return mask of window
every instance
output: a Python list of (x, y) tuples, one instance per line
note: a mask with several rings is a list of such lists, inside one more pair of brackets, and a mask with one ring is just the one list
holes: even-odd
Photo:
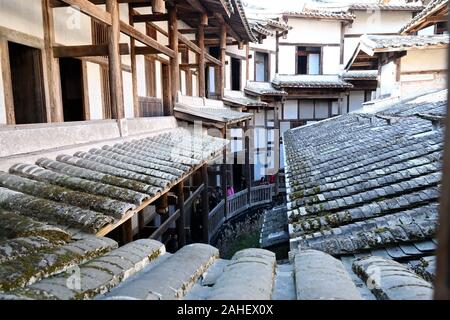
[(11, 74), (13, 96), (15, 121), (17, 124), (46, 123), (47, 119), (44, 92), (43, 71), (41, 50), (10, 42), (8, 47), (9, 51)]
[(297, 74), (307, 74), (314, 75), (321, 74), (321, 47), (297, 47)]
[(447, 22), (445, 21), (443, 22), (438, 22), (435, 27), (435, 33), (438, 34), (446, 34), (448, 32), (447, 29)]
[(241, 75), (242, 71), (241, 66), (241, 59), (231, 58), (231, 90), (241, 91)]
[(255, 81), (262, 82), (268, 82), (270, 77), (269, 70), (269, 54), (267, 53), (259, 52), (255, 52)]

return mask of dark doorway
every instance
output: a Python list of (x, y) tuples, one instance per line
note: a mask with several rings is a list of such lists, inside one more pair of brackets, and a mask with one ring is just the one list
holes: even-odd
[(241, 89), (241, 59), (231, 58), (231, 89), (233, 90), (240, 91)]
[(43, 77), (42, 59), (41, 50), (10, 42), (9, 45), (9, 52), (13, 94), (15, 119), (17, 124), (46, 123), (47, 119), (45, 104)]
[(61, 81), (62, 97), (64, 118), (64, 122), (85, 121), (85, 117), (83, 95), (83, 85), (82, 64), (81, 60), (69, 58), (60, 59), (60, 71)]

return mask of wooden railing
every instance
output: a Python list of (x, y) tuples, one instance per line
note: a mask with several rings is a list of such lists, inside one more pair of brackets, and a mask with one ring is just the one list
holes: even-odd
[(246, 210), (259, 205), (270, 204), (275, 194), (275, 185), (271, 184), (269, 185), (265, 185), (252, 187), (250, 193), (250, 203), (248, 203), (248, 190), (241, 191), (231, 196), (227, 200), (227, 214), (225, 217), (225, 202), (224, 200), (209, 213), (209, 241), (213, 238), (221, 228), (225, 222), (238, 215)]
[(139, 101), (140, 115), (142, 117), (155, 117), (164, 116), (164, 114), (163, 101), (160, 99), (152, 97), (144, 97), (140, 96), (138, 100)]

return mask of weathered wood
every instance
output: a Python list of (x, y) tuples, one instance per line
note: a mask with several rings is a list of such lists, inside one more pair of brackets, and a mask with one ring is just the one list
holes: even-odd
[[(179, 35), (178, 31), (177, 8), (175, 7), (171, 7), (168, 9), (169, 15), (169, 21), (168, 25), (169, 33), (169, 45), (170, 49), (177, 53), (178, 53), (178, 47)], [(180, 78), (179, 61), (178, 54), (175, 54), (175, 56), (170, 58), (171, 83), (171, 91), (172, 107), (176, 104), (177, 94), (180, 89)], [(170, 115), (174, 114), (173, 113), (173, 109), (170, 110)]]
[(226, 81), (226, 74), (225, 70), (226, 66), (226, 49), (227, 45), (226, 41), (227, 35), (227, 30), (226, 26), (222, 24), (221, 26), (220, 41), (220, 60), (222, 65), (220, 69), (220, 77), (219, 81), (220, 85), (220, 91), (216, 93), (218, 93), (220, 98), (223, 98), (224, 94), (224, 89)]
[(127, 244), (133, 242), (133, 236), (132, 219), (128, 219), (128, 220), (124, 222), (121, 226), (122, 244)]
[(14, 99), (13, 93), (11, 73), (9, 55), (8, 41), (4, 38), (0, 38), (0, 63), (3, 82), (3, 89), (5, 106), (6, 116), (6, 124), (10, 125), (15, 124)]
[(205, 187), (202, 192), (202, 224), (203, 242), (205, 243), (209, 243), (209, 210), (210, 212), (209, 203), (209, 192), (208, 194), (209, 188), (208, 166), (206, 163), (202, 168), (202, 179), (205, 186)]
[(250, 163), (250, 121), (246, 119), (245, 123), (243, 136), (245, 140), (244, 142), (245, 146), (245, 177), (247, 185), (247, 203), (250, 204), (251, 202), (251, 188), (252, 184), (251, 177), (251, 171), (252, 169)]
[(152, 14), (144, 14), (140, 15), (134, 15), (133, 18), (133, 22), (135, 23), (152, 22), (167, 21), (169, 18), (168, 14), (156, 14), (158, 15)]
[(206, 68), (205, 61), (205, 34), (204, 30), (205, 26), (202, 24), (200, 24), (198, 29), (197, 38), (199, 47), (201, 51), (198, 57), (199, 70), (198, 77), (198, 93), (200, 97), (206, 97), (205, 88), (206, 90), (205, 73)]
[[(130, 50), (131, 70), (132, 82), (133, 104), (133, 113), (136, 118), (141, 116), (140, 112), (138, 96), (138, 85), (137, 72), (136, 49), (135, 38), (130, 38)], [(129, 24), (134, 27), (133, 16), (133, 12), (134, 10), (132, 4), (128, 4), (129, 18)]]
[[(247, 43), (246, 46), (246, 81), (249, 81), (250, 79), (250, 43)], [(278, 62), (276, 65), (278, 66)]]
[(111, 104), (112, 116), (113, 119), (120, 119), (124, 118), (124, 107), (123, 84), (121, 65), (121, 58), (119, 52), (120, 30), (119, 6), (118, 5), (117, 0), (106, 0), (106, 9), (111, 15), (112, 24), (108, 27), (109, 53), (108, 59), (109, 61), (109, 80)]
[[(186, 94), (186, 95), (191, 96), (193, 95), (192, 80), (192, 72), (190, 68), (186, 68), (188, 69), (184, 69), (185, 74)], [(186, 49), (182, 51), (182, 56), (181, 61), (182, 59), (182, 64), (189, 64), (189, 51), (186, 47)]]
[(87, 62), (83, 60), (81, 60), (82, 74), (82, 83), (83, 89), (82, 87), (83, 93), (83, 107), (84, 119), (87, 121), (91, 119), (90, 107), (89, 92), (88, 79), (88, 75)]
[(151, 1), (152, 7), (152, 13), (155, 14), (161, 14), (165, 13), (165, 1), (163, 0), (153, 0)]
[(63, 122), (64, 120), (62, 100), (61, 85), (58, 59), (55, 59), (53, 52), (53, 48), (55, 41), (55, 35), (53, 13), (53, 9), (50, 7), (49, 0), (42, 0), (43, 27), (45, 47), (44, 51), (45, 61), (45, 73), (48, 79), (47, 79), (49, 98), (48, 98), (50, 105), (51, 122)]
[(180, 215), (176, 222), (178, 239), (178, 250), (186, 245), (185, 219), (185, 207), (184, 186), (184, 182), (182, 181), (178, 184), (177, 189), (177, 194), (178, 198), (177, 205)]
[[(109, 46), (106, 44), (102, 44), (98, 45), (92, 45), (70, 46), (57, 46), (53, 48), (54, 58), (66, 58), (70, 57), (74, 58), (78, 57), (99, 56), (107, 56), (109, 53)], [(121, 55), (126, 55), (130, 54), (130, 50), (127, 43), (121, 43), (119, 46), (119, 51)]]

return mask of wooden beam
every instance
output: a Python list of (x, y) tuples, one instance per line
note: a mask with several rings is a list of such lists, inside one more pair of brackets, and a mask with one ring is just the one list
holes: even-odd
[[(177, 98), (177, 94), (180, 89), (180, 82), (179, 59), (178, 54), (179, 36), (178, 27), (177, 8), (174, 6), (168, 8), (169, 16), (168, 31), (169, 29), (169, 48), (176, 54), (170, 59), (171, 81), (171, 90), (172, 106), (174, 106)], [(172, 115), (173, 113), (173, 108), (169, 114)]]
[(6, 124), (11, 125), (15, 124), (15, 120), (14, 101), (12, 83), (10, 63), (9, 56), (9, 51), (8, 42), (5, 38), (0, 38), (0, 59), (1, 73), (3, 81), (3, 88), (6, 116)]
[(154, 22), (164, 21), (168, 21), (169, 17), (169, 15), (167, 14), (156, 14), (158, 15), (152, 14), (144, 14), (140, 15), (134, 15), (133, 18), (133, 22), (135, 23)]
[[(107, 43), (102, 45), (92, 45), (70, 46), (57, 46), (53, 48), (54, 56), (56, 58), (67, 58), (69, 57), (74, 58), (78, 57), (99, 56), (107, 56), (109, 53), (109, 47)], [(127, 43), (121, 43), (119, 46), (119, 50), (121, 55), (126, 55), (130, 54), (130, 49)]]
[(199, 0), (186, 0), (187, 3), (194, 9), (199, 12), (203, 14), (206, 14), (207, 12), (203, 5), (201, 4)]
[(87, 62), (83, 60), (81, 60), (82, 70), (82, 74), (83, 98), (84, 120), (89, 121), (87, 120), (91, 120), (89, 94), (88, 73)]
[(55, 41), (55, 34), (54, 25), (53, 10), (50, 6), (50, 0), (42, 0), (43, 23), (44, 37), (44, 43), (45, 68), (44, 72), (47, 76), (48, 92), (49, 96), (48, 99), (50, 111), (50, 122), (64, 122), (62, 101), (61, 84), (58, 60), (54, 57), (53, 48)]
[(198, 80), (198, 93), (200, 97), (206, 97), (205, 88), (206, 90), (205, 72), (206, 68), (205, 59), (205, 35), (204, 30), (205, 26), (201, 24), (200, 24), (198, 29), (197, 38), (200, 50), (200, 54), (198, 56), (199, 71)]
[[(112, 18), (110, 13), (105, 11), (97, 6), (91, 2), (87, 0), (60, 0), (63, 2), (77, 9), (91, 17), (96, 20), (104, 23), (111, 27), (112, 24)], [(108, 1), (106, 1), (107, 5)]]
[[(193, 95), (192, 82), (192, 73), (191, 68), (183, 68), (185, 73), (185, 79), (186, 91), (186, 95), (191, 96)], [(186, 49), (182, 51), (182, 55), (181, 59), (182, 64), (189, 65), (189, 51), (186, 47)], [(181, 66), (180, 64), (180, 68), (181, 70)]]
[(175, 51), (172, 50), (163, 45), (157, 41), (137, 30), (123, 21), (120, 21), (120, 26), (121, 32), (122, 32), (127, 35), (144, 44), (157, 50), (161, 53), (166, 55), (171, 58), (175, 57), (176, 56)]
[[(249, 81), (250, 77), (250, 45), (248, 42), (246, 45), (246, 81)], [(278, 60), (276, 63), (276, 66), (278, 66)], [(277, 45), (277, 47), (279, 51), (279, 47)], [(269, 56), (270, 58), (270, 55)]]
[(112, 24), (108, 27), (109, 53), (108, 57), (109, 63), (109, 78), (110, 92), (112, 115), (112, 119), (120, 119), (124, 118), (124, 106), (123, 85), (121, 65), (121, 58), (119, 52), (120, 31), (119, 6), (116, 0), (106, 0), (106, 10), (111, 14)]

